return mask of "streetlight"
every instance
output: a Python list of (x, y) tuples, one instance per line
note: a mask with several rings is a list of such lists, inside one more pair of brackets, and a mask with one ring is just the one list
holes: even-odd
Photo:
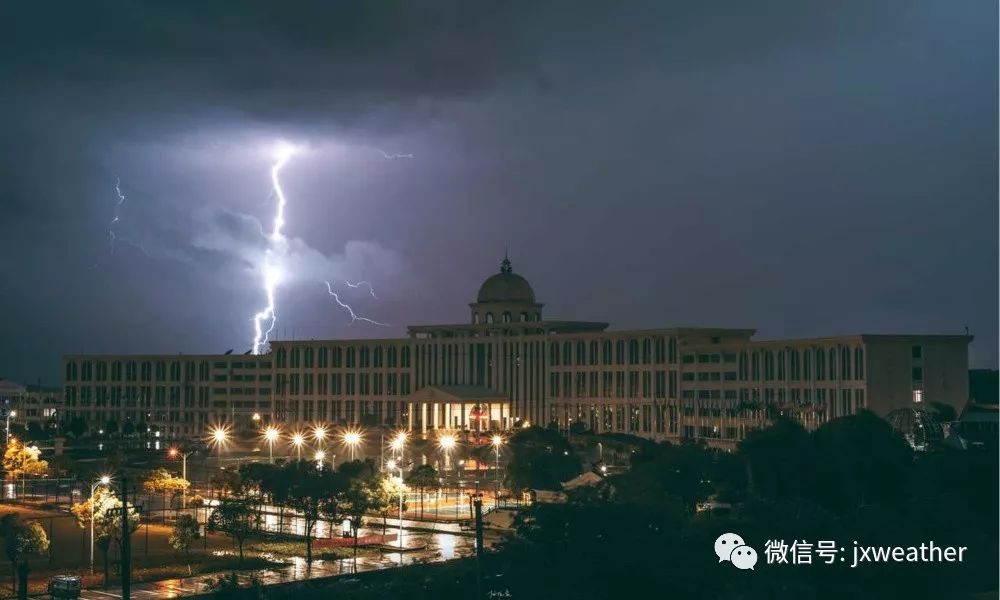
[(349, 447), (351, 452), (351, 461), (355, 461), (355, 449), (361, 442), (363, 437), (361, 430), (347, 430), (342, 435), (343, 443)]
[(264, 437), (267, 442), (269, 450), (269, 463), (273, 463), (273, 444), (278, 440), (280, 433), (277, 427), (273, 426), (268, 426), (264, 431)]
[(455, 436), (450, 434), (444, 434), (439, 437), (437, 442), (440, 449), (442, 449), (445, 453), (445, 470), (449, 470), (450, 460), (450, 451), (455, 448), (457, 442)]
[(496, 434), (491, 437), (491, 445), (494, 447), (496, 460), (495, 469), (495, 507), (498, 507), (500, 489), (499, 476), (499, 463), (500, 449), (504, 442), (503, 436)]
[(6, 423), (6, 434), (5, 438), (6, 442), (6, 445), (9, 445), (10, 437), (10, 421), (11, 417), (17, 417), (17, 410), (11, 410), (7, 412)]
[[(402, 552), (403, 545), (402, 540), (403, 536), (402, 529), (403, 503), (404, 499), (405, 487), (403, 481), (403, 468), (404, 464), (401, 456), (398, 466), (395, 460), (391, 459), (387, 462), (387, 468), (391, 471), (398, 467), (399, 473), (399, 488), (398, 492), (399, 498), (399, 513), (398, 538), (400, 552)], [(394, 442), (398, 440), (402, 440), (398, 445), (398, 449), (401, 450), (405, 441), (405, 437), (400, 438), (398, 435)]]
[(229, 427), (224, 425), (222, 426), (215, 426), (210, 431), (210, 443), (214, 444), (218, 450), (218, 465), (222, 469), (221, 453), (228, 440), (229, 434)]
[(316, 425), (313, 429), (313, 437), (316, 441), (319, 448), (322, 449), (324, 441), (326, 440), (327, 434), (327, 430), (325, 426), (321, 425)]
[[(176, 448), (170, 448), (168, 451), (168, 455), (173, 458), (180, 456), (182, 460), (182, 478), (187, 482), (186, 465), (187, 457), (196, 452), (193, 450), (185, 452)], [(186, 501), (187, 491), (182, 491), (182, 508), (186, 508)]]
[(296, 447), (297, 453), (297, 460), (301, 461), (301, 450), (304, 443), (304, 437), (301, 433), (297, 432), (292, 435), (292, 444)]
[(322, 450), (316, 450), (314, 457), (317, 463), (317, 468), (322, 468), (323, 461), (325, 457), (325, 452)]
[(110, 477), (105, 475), (91, 485), (91, 495), (90, 500), (91, 504), (90, 525), (90, 570), (92, 575), (94, 572), (94, 539), (95, 535), (94, 530), (94, 524), (96, 513), (96, 505), (95, 498), (96, 488), (100, 485), (108, 485), (110, 482)]

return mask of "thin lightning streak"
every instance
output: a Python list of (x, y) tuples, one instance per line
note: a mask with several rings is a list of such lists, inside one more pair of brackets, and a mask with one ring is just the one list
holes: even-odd
[(351, 317), (352, 323), (358, 321), (364, 321), (378, 326), (389, 327), (388, 324), (379, 322), (365, 317), (357, 316), (351, 307), (341, 301), (337, 293), (333, 291), (330, 283), (327, 280), (325, 283), (327, 287), (329, 295), (331, 295), (337, 303), (338, 305), (347, 310)]
[(112, 219), (108, 226), (110, 250), (110, 254), (114, 254), (115, 243), (117, 239), (117, 236), (114, 231), (113, 226), (120, 221), (120, 209), (126, 199), (120, 188), (120, 177), (116, 177), (115, 191), (119, 200), (115, 205)]
[[(278, 199), (272, 232), (269, 237), (270, 246), (265, 252), (263, 270), (263, 286), (267, 303), (264, 308), (253, 316), (255, 336), (252, 350), (253, 354), (261, 354), (268, 343), (269, 337), (275, 327), (276, 319), (275, 291), (281, 280), (281, 270), (276, 264), (275, 256), (283, 247), (286, 243), (286, 239), (282, 232), (285, 223), (284, 214), (286, 199), (280, 183), (279, 173), (294, 153), (294, 149), (290, 147), (283, 147), (279, 149), (276, 161), (271, 168), (271, 178), (274, 195)], [(267, 330), (263, 325), (268, 322)]]
[(411, 153), (403, 154), (391, 153), (387, 153), (379, 148), (374, 149), (381, 154), (383, 158), (391, 160), (400, 158), (413, 159), (414, 155)]
[(371, 283), (367, 281), (361, 281), (354, 283), (345, 280), (344, 284), (351, 288), (358, 288), (363, 286), (367, 286), (372, 297), (377, 299), (375, 292)]

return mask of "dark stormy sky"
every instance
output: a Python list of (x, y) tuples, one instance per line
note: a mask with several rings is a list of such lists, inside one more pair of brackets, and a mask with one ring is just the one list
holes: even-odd
[[(245, 351), (252, 340), (250, 316), (263, 305), (259, 266), (275, 204), (270, 185), (271, 150), (280, 139), (303, 147), (281, 173), (288, 200), (289, 274), (278, 295), (278, 338), (399, 336), (407, 324), (467, 321), (469, 301), (509, 247), (515, 270), (530, 279), (550, 318), (608, 320), (616, 328), (706, 325), (757, 327), (760, 338), (871, 332), (974, 333), (973, 366), (997, 365), (997, 6), (991, 1), (763, 2), (318, 2), (58, 2), (14, 0), (0, 9), (0, 376), (57, 383), (63, 353)], [(364, 315), (392, 324), (387, 329), (355, 322), (326, 295), (326, 278)], [(379, 298), (342, 286), (343, 279), (371, 279)], [(116, 179), (126, 201), (116, 208)]]

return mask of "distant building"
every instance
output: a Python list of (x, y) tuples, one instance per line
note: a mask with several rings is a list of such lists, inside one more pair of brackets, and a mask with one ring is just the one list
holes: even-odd
[(753, 329), (671, 327), (609, 332), (607, 323), (547, 320), (529, 282), (514, 272), (506, 257), (499, 271), (482, 283), (466, 324), (410, 325), (407, 338), (372, 340), (272, 341), (267, 355), (182, 355), (68, 356), (64, 357), (66, 415), (83, 418), (92, 430), (103, 427), (107, 421), (145, 423), (163, 430), (165, 437), (200, 437), (211, 424), (228, 423), (239, 430), (252, 430), (263, 421), (298, 426), (316, 423), (404, 426), (420, 432), (441, 428), (473, 430), (505, 429), (528, 422), (567, 429), (575, 425), (599, 432), (621, 432), (659, 440), (703, 440), (712, 445), (730, 447), (780, 413), (793, 417), (809, 427), (867, 408), (883, 416), (897, 408), (943, 403), (960, 410), (968, 398), (967, 347), (972, 338), (965, 335), (854, 335), (785, 340), (755, 340)]
[(47, 387), (39, 385), (26, 385), (10, 380), (0, 379), (0, 419), (6, 420), (7, 416), (11, 414), (11, 422), (23, 426), (34, 424), (41, 426), (50, 421), (59, 421), (64, 391), (59, 387)]

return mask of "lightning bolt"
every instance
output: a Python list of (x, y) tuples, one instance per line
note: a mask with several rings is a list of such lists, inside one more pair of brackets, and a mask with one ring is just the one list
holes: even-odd
[(346, 304), (341, 301), (337, 293), (333, 291), (330, 283), (327, 280), (325, 283), (329, 294), (334, 298), (338, 305), (347, 310), (352, 320), (352, 323), (358, 321), (363, 321), (378, 326), (389, 327), (388, 324), (376, 321), (366, 317), (358, 316), (349, 305)]
[(280, 181), (280, 171), (288, 163), (295, 151), (294, 147), (282, 145), (277, 151), (276, 160), (270, 171), (272, 186), (277, 203), (272, 232), (269, 237), (269, 246), (265, 252), (264, 263), (262, 267), (263, 287), (267, 305), (253, 316), (255, 336), (252, 350), (253, 354), (261, 354), (265, 349), (276, 322), (276, 313), (275, 292), (282, 279), (282, 273), (276, 257), (284, 251), (287, 241), (282, 231), (285, 223), (284, 215), (286, 200)]
[(370, 294), (373, 298), (377, 299), (375, 292), (371, 283), (367, 281), (361, 281), (354, 283), (348, 281), (344, 281), (345, 285), (351, 288), (355, 289), (363, 286), (367, 286), (369, 290)]
[(126, 199), (120, 188), (120, 177), (116, 177), (115, 191), (117, 195), (118, 200), (114, 207), (113, 217), (108, 226), (110, 254), (114, 255), (115, 244), (117, 237), (114, 231), (113, 226), (120, 221), (120, 210)]
[(413, 159), (414, 155), (411, 153), (403, 154), (391, 153), (387, 153), (381, 149), (375, 148), (375, 150), (381, 154), (383, 158), (391, 160), (400, 158)]

